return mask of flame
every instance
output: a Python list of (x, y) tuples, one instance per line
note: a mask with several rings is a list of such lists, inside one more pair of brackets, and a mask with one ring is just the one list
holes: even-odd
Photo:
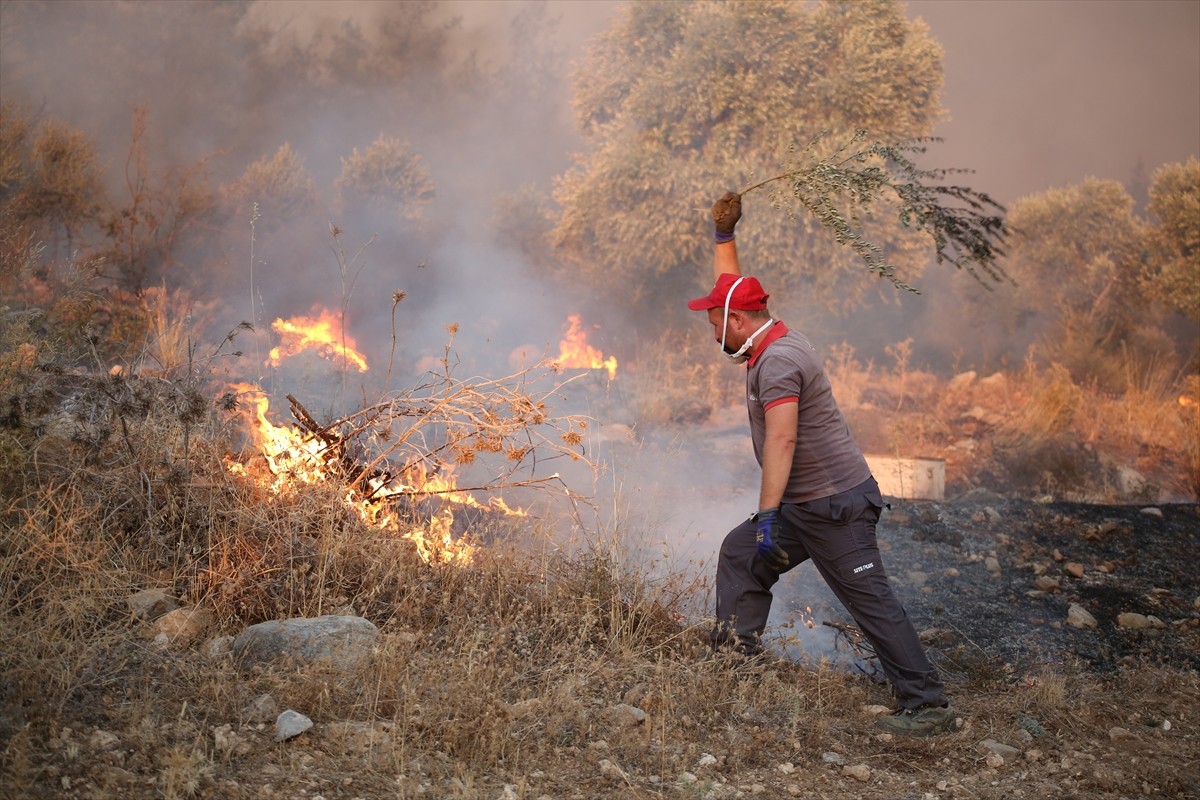
[(560, 343), (560, 354), (555, 360), (561, 367), (580, 369), (606, 369), (610, 380), (615, 378), (618, 363), (616, 358), (611, 356), (605, 359), (602, 352), (587, 343), (586, 334), (582, 328), (580, 315), (574, 314), (568, 317), (569, 328)]
[[(475, 551), (473, 544), (452, 536), (453, 515), (450, 505), (492, 510), (511, 516), (527, 516), (525, 510), (510, 508), (501, 498), (492, 498), (485, 506), (468, 492), (458, 488), (450, 467), (432, 475), (422, 464), (406, 468), (399, 479), (369, 478), (362, 489), (352, 486), (346, 487), (342, 499), (368, 526), (395, 533), (413, 542), (419, 555), (425, 562), (464, 565), (471, 561)], [(277, 426), (268, 418), (269, 400), (258, 387), (250, 384), (233, 384), (236, 393), (252, 396), (253, 411), (247, 415), (251, 434), (269, 469), (269, 475), (258, 477), (259, 484), (272, 493), (285, 496), (307, 485), (329, 483), (337, 478), (338, 457), (323, 440), (297, 426)], [(401, 497), (417, 499), (436, 496), (446, 503), (423, 527), (405, 520), (392, 500)], [(227, 459), (226, 465), (231, 474), (252, 478), (245, 464)]]
[(289, 319), (276, 319), (271, 327), (280, 337), (280, 344), (270, 350), (267, 364), (277, 368), (284, 359), (306, 350), (314, 350), (320, 357), (347, 365), (352, 364), (361, 372), (366, 372), (368, 367), (365, 357), (358, 351), (356, 342), (344, 329), (341, 314), (321, 308), (317, 316), (296, 316)]

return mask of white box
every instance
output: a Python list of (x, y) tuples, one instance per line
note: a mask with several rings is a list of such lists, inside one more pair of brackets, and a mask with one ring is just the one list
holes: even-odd
[(935, 500), (939, 501), (944, 500), (945, 484), (945, 460), (932, 458), (900, 458), (871, 455), (865, 457), (884, 495), (904, 499)]

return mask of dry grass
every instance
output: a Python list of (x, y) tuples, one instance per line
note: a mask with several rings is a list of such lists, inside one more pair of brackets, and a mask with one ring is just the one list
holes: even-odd
[[(480, 543), (474, 559), (464, 566), (425, 563), (408, 540), (369, 526), (343, 504), (344, 486), (315, 484), (298, 493), (272, 494), (253, 480), (230, 474), (224, 458), (236, 451), (233, 421), (209, 405), (193, 360), (156, 355), (164, 370), (151, 376), (42, 369), (12, 340), (0, 368), (9, 416), (0, 433), (0, 585), (5, 641), (0, 651), (0, 784), (31, 797), (363, 796), (477, 798), (721, 797), (725, 786), (777, 797), (786, 785), (810, 796), (839, 796), (849, 784), (819, 761), (825, 751), (852, 753), (876, 772), (869, 797), (933, 791), (948, 775), (985, 795), (1008, 775), (981, 776), (976, 741), (988, 737), (1011, 741), (1023, 730), (1045, 730), (1034, 745), (1062, 756), (1107, 741), (1111, 726), (1132, 726), (1147, 736), (1163, 720), (1182, 721), (1200, 698), (1195, 675), (1148, 667), (1102, 680), (1069, 665), (1021, 676), (977, 648), (945, 654), (951, 690), (970, 721), (965, 734), (930, 743), (875, 738), (863, 705), (889, 703), (884, 687), (839, 670), (784, 662), (749, 668), (706, 648), (707, 584), (650, 560), (615, 531), (592, 531), (566, 541), (544, 520), (478, 513), (469, 531)], [(920, 429), (924, 446), (935, 447), (956, 435), (943, 421), (983, 403), (1023, 432), (1081, 433), (1083, 421), (1134, 419), (1149, 396), (1106, 400), (1053, 371), (1011, 377), (1003, 390), (964, 381), (940, 391), (903, 362), (904, 375), (857, 366), (848, 350), (832, 372), (841, 389), (861, 400), (869, 389), (904, 399), (886, 418), (900, 448)], [(163, 644), (129, 613), (127, 598), (148, 586), (167, 589), (182, 602), (214, 612), (208, 636), (235, 635), (247, 624), (273, 618), (319, 615), (350, 607), (380, 627), (379, 644), (369, 665), (353, 676), (313, 670), (240, 671), (228, 655), (206, 654), (209, 639)], [(408, 461), (412, 410), (457, 409), (445, 452), (505, 455), (506, 441), (547, 420), (504, 384), (449, 383), (435, 404), (378, 404), (349, 419), (345, 435), (383, 436), (364, 451)], [(669, 419), (687, 397), (717, 406), (737, 402), (742, 388), (727, 385), (728, 365), (660, 350), (654, 373), (640, 374), (645, 414)], [(264, 691), (317, 722), (312, 732), (279, 746), (246, 709)], [(1195, 743), (1180, 739), (1138, 778), (1165, 792), (1182, 789), (1179, 765), (1194, 757)], [(1129, 433), (1130, 441), (1164, 444), (1176, 429), (1146, 411), (1147, 434)], [(515, 407), (527, 416), (469, 423), (472, 409)], [(1083, 793), (1103, 796), (1105, 766), (1075, 780)], [(641, 724), (622, 717), (622, 702), (646, 713)], [(1016, 778), (1008, 788), (1061, 777)], [(525, 437), (535, 447), (550, 447), (555, 438)], [(187, 342), (174, 328), (158, 342)]]

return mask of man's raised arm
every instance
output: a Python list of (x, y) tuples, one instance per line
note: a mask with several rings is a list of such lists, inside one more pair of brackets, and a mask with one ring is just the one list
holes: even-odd
[(727, 273), (740, 276), (740, 268), (734, 235), (734, 229), (741, 216), (741, 196), (732, 192), (727, 192), (711, 206), (714, 221), (715, 241), (714, 260), (713, 265), (715, 282), (723, 274)]

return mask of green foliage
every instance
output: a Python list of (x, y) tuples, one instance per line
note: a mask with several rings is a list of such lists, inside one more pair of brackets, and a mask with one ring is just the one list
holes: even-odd
[[(558, 180), (554, 195), (562, 210), (551, 238), (563, 259), (563, 277), (620, 292), (622, 297), (661, 305), (663, 297), (680, 296), (708, 278), (695, 266), (711, 259), (710, 204), (722, 191), (794, 168), (796, 145), (830, 133), (806, 154), (819, 164), (863, 128), (885, 141), (905, 141), (928, 135), (940, 117), (941, 51), (922, 23), (908, 21), (899, 3), (884, 1), (808, 4), (774, 1), (751, 3), (644, 3), (625, 6), (613, 27), (597, 39), (577, 76), (575, 90), (580, 126), (592, 150)], [(871, 282), (850, 249), (844, 247), (809, 213), (793, 219), (746, 204), (738, 241), (744, 264), (778, 293), (801, 289), (813, 303), (852, 302)], [(889, 264), (915, 275), (927, 258), (917, 239), (871, 206), (856, 209), (855, 224), (865, 240), (878, 242)]]
[(381, 136), (361, 153), (356, 147), (350, 156), (342, 159), (342, 172), (336, 183), (338, 205), (344, 208), (353, 204), (377, 204), (393, 210), (402, 219), (415, 220), (421, 217), (424, 208), (433, 198), (435, 186), (419, 154), (413, 152), (409, 143), (388, 137)]
[(801, 163), (785, 174), (762, 181), (743, 191), (742, 195), (781, 180), (789, 189), (773, 192), (774, 205), (789, 208), (793, 197), (835, 235), (837, 243), (850, 247), (865, 263), (868, 270), (890, 280), (898, 288), (917, 291), (899, 279), (886, 251), (864, 235), (857, 216), (870, 214), (872, 206), (886, 199), (894, 200), (897, 219), (905, 227), (928, 235), (933, 240), (937, 262), (949, 261), (982, 281), (983, 275), (997, 282), (1007, 277), (996, 259), (1004, 254), (1001, 245), (1007, 235), (1001, 207), (986, 195), (967, 187), (944, 184), (946, 178), (966, 170), (919, 168), (910, 155), (927, 151), (923, 139), (890, 146), (881, 142), (865, 143), (868, 132), (861, 129), (829, 158)]
[(1154, 173), (1150, 190), (1149, 210), (1155, 221), (1148, 235), (1152, 258), (1143, 278), (1146, 292), (1169, 308), (1184, 314), (1193, 320), (1200, 320), (1200, 161), (1193, 157), (1184, 164), (1165, 164)]

